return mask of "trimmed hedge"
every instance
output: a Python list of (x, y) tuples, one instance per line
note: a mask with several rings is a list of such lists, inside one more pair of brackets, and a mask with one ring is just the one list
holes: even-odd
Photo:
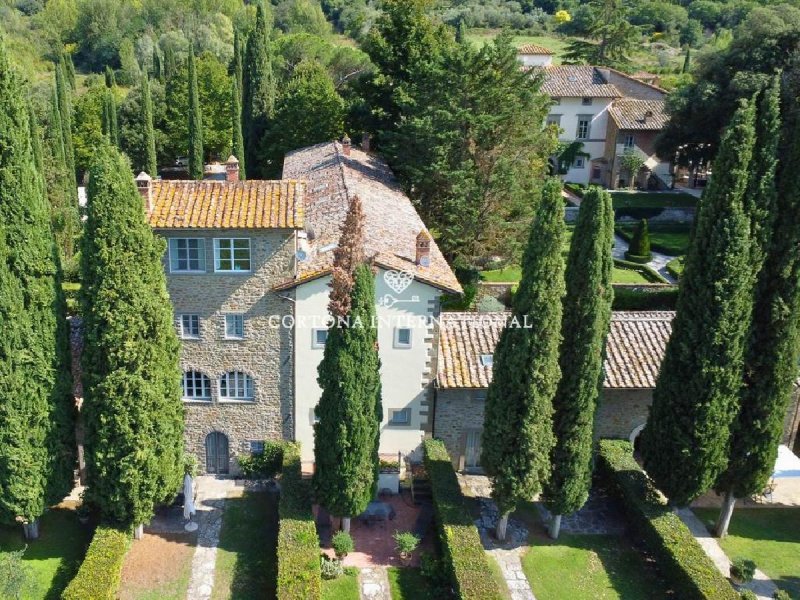
[(616, 258), (614, 260), (614, 265), (619, 268), (636, 271), (651, 283), (669, 283), (664, 277), (651, 267), (628, 260), (624, 260)]
[(426, 439), (423, 444), (425, 466), (430, 479), (437, 526), (442, 547), (443, 560), (450, 574), (457, 597), (463, 600), (500, 600), (505, 596), (490, 575), (490, 569), (485, 551), (461, 491), (449, 456), (441, 440)]
[(634, 459), (632, 446), (629, 442), (620, 440), (600, 440), (597, 462), (598, 470), (608, 483), (611, 490), (622, 502), (627, 519), (654, 557), (659, 568), (672, 586), (676, 597), (687, 600), (739, 600), (739, 594), (719, 571), (682, 521), (663, 501), (658, 491)]
[(646, 264), (652, 260), (652, 254), (646, 256), (642, 255), (643, 256), (632, 254), (627, 250), (624, 255), (627, 262), (631, 262), (642, 265)]
[(576, 196), (582, 198), (586, 190), (585, 185), (574, 183), (568, 182), (563, 185), (567, 190)]
[(93, 538), (85, 557), (76, 575), (62, 594), (62, 600), (113, 600), (118, 597), (123, 562), (130, 545), (131, 532), (107, 526), (99, 526), (95, 531)]
[(301, 463), (299, 445), (288, 442), (283, 447), (281, 486), (279, 505), (279, 529), (277, 549), (278, 570), (277, 581), (277, 599), (282, 600), (295, 600), (300, 598), (314, 600), (321, 598), (321, 580), (320, 547), (312, 512), (310, 482), (302, 478)]

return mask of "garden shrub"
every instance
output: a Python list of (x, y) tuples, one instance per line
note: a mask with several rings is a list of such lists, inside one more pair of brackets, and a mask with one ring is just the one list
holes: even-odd
[(331, 545), (338, 559), (341, 559), (354, 550), (353, 540), (349, 533), (343, 531), (339, 531), (332, 536)]
[(740, 596), (741, 600), (758, 600), (758, 596), (751, 590), (742, 590), (740, 594)]
[(638, 263), (647, 263), (652, 257), (651, 248), (647, 220), (641, 219), (633, 233), (629, 244), (629, 248), (625, 255), (626, 259)]
[(443, 560), (449, 572), (456, 595), (463, 600), (501, 600), (503, 595), (492, 578), (488, 576), (489, 570), (488, 560), (477, 531), (461, 491), (449, 456), (441, 440), (425, 439), (424, 444), (424, 461), (426, 470), (430, 479), (437, 526), (442, 548)]
[(625, 514), (629, 522), (655, 559), (657, 565), (671, 585), (676, 597), (689, 600), (737, 600), (739, 595), (706, 554), (683, 522), (663, 501), (658, 491), (634, 459), (632, 446), (629, 442), (620, 440), (600, 440), (597, 465), (599, 474), (607, 481), (609, 488), (619, 499), (623, 505)]
[(301, 463), (299, 445), (287, 441), (283, 446), (281, 477), (280, 481), (281, 489), (279, 504), (279, 529), (277, 551), (278, 568), (277, 585), (277, 600), (295, 600), (299, 598), (314, 600), (321, 598), (321, 568), (319, 556), (319, 541), (312, 515), (310, 482), (302, 478)]
[(614, 310), (675, 310), (678, 292), (678, 286), (618, 286), (614, 285), (614, 298), (612, 306)]
[(131, 532), (108, 526), (99, 526), (95, 531), (93, 538), (85, 557), (76, 575), (63, 592), (62, 600), (113, 600), (117, 598), (121, 580), (121, 574), (123, 562), (130, 545)]
[(332, 559), (323, 554), (320, 557), (320, 561), (321, 575), (322, 579), (329, 580), (336, 579), (344, 574), (344, 569), (340, 560), (336, 559)]
[(780, 589), (777, 589), (773, 595), (773, 599), (776, 600), (792, 600), (792, 599), (788, 592), (784, 590)]
[(264, 441), (264, 452), (247, 455), (239, 455), (238, 462), (241, 474), (245, 479), (270, 479), (276, 476), (280, 471), (283, 458), (283, 442)]
[(731, 577), (741, 582), (747, 582), (752, 581), (756, 570), (756, 565), (754, 561), (746, 559), (740, 558), (732, 562), (730, 569), (730, 573)]
[(585, 188), (582, 184), (572, 183), (564, 183), (564, 187), (570, 192), (576, 196), (582, 198), (585, 192)]

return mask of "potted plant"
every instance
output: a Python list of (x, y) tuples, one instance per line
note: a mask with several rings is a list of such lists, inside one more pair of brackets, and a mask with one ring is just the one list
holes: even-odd
[(730, 575), (736, 584), (742, 584), (751, 581), (755, 575), (756, 565), (752, 560), (744, 559), (738, 559), (732, 562), (730, 569)]
[(348, 532), (340, 531), (333, 535), (331, 544), (337, 558), (337, 559), (342, 560), (348, 553), (353, 551), (354, 547), (352, 538)]
[(404, 565), (408, 565), (410, 562), (412, 554), (419, 544), (419, 538), (411, 532), (404, 532), (396, 531), (393, 537), (396, 543), (396, 549), (399, 551), (401, 560)]

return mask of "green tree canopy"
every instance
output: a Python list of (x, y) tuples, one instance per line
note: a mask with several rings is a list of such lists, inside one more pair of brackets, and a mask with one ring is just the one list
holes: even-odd
[(188, 152), (188, 160), (189, 177), (196, 180), (202, 180), (204, 176), (205, 157), (203, 145), (204, 133), (202, 114), (200, 103), (194, 54), (193, 48), (189, 53), (188, 68), (188, 104), (187, 108), (189, 141)]
[(271, 25), (264, 4), (258, 2), (255, 27), (248, 39), (244, 67), (243, 116), (243, 129), (245, 145), (245, 163), (248, 167), (251, 178), (264, 178), (266, 170), (259, 165), (259, 154), (263, 138), (274, 112), (276, 93), (276, 85), (273, 74), (270, 41), (270, 33)]
[(98, 506), (107, 520), (126, 525), (138, 525), (150, 518), (157, 503), (169, 500), (179, 487), (183, 472), (183, 409), (180, 390), (179, 345), (173, 324), (173, 315), (161, 262), (165, 249), (164, 241), (156, 238), (145, 219), (141, 197), (135, 186), (128, 161), (112, 147), (104, 145), (99, 148), (90, 172), (88, 191), (88, 214), (82, 247), (82, 280), (81, 301), (84, 318), (84, 349), (82, 358), (84, 393), (85, 444), (89, 500)]

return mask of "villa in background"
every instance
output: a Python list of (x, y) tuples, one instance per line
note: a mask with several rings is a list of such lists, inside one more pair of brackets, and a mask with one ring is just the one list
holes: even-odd
[(164, 265), (177, 330), (182, 342), (183, 397), (186, 409), (185, 447), (199, 458), (207, 473), (236, 473), (238, 455), (261, 452), (265, 440), (293, 439), (301, 442), (303, 461), (314, 460), (314, 409), (321, 395), (316, 376), (327, 338), (328, 294), (333, 255), (350, 202), (358, 195), (365, 213), (365, 255), (374, 261), (383, 400), (380, 454), (416, 456), (425, 433), (431, 433), (433, 364), (436, 350), (434, 323), (441, 294), (462, 292), (460, 285), (408, 198), (403, 194), (386, 164), (374, 155), (352, 146), (347, 139), (298, 150), (286, 156), (283, 181), (239, 181), (239, 164), (233, 156), (227, 161), (224, 179), (197, 181), (154, 180), (142, 173), (136, 180), (152, 229), (167, 241)]
[(529, 43), (518, 50), (519, 59), (524, 68), (543, 73), (542, 91), (551, 97), (552, 102), (546, 122), (560, 128), (559, 139), (564, 143), (581, 142), (584, 155), (576, 157), (565, 176), (565, 181), (583, 184), (596, 184), (613, 189), (630, 186), (631, 176), (620, 163), (620, 156), (631, 151), (642, 159), (644, 166), (635, 176), (635, 186), (644, 189), (665, 189), (671, 186), (670, 161), (656, 155), (654, 144), (655, 138), (668, 122), (664, 106), (666, 91), (647, 81), (658, 81), (643, 74), (631, 76), (610, 68), (581, 65), (554, 65), (552, 51)]

